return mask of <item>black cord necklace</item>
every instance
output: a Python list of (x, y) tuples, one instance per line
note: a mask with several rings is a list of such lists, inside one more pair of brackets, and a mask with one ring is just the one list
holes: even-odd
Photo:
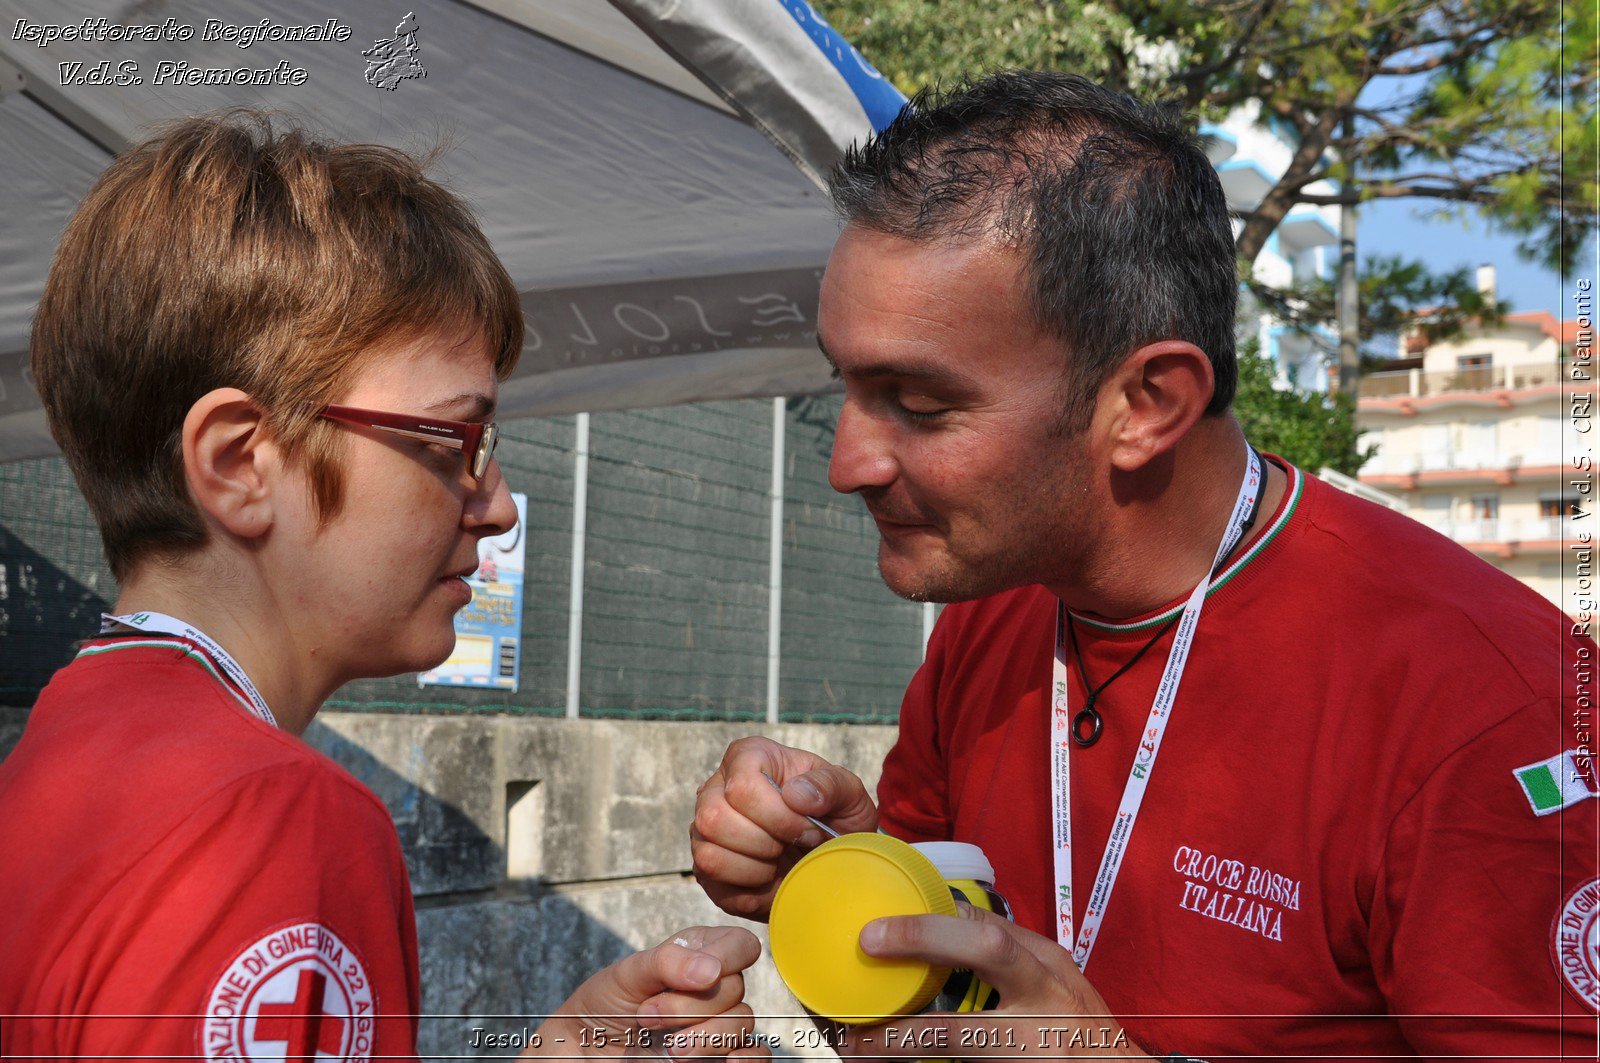
[[(1086, 748), (1093, 745), (1101, 735), (1103, 728), (1103, 718), (1095, 707), (1096, 699), (1117, 679), (1129, 670), (1158, 641), (1175, 625), (1182, 614), (1175, 616), (1159, 628), (1152, 637), (1125, 663), (1103, 683), (1094, 687), (1087, 674), (1075, 633), (1071, 612), (1065, 612), (1069, 642), (1085, 685), (1089, 690), (1083, 706), (1074, 716), (1072, 722), (1072, 738), (1078, 746)], [(1082, 730), (1086, 724), (1091, 728), (1086, 736)]]
[[(1109, 686), (1134, 666), (1148, 650), (1178, 623), (1182, 615), (1181, 610), (1158, 629), (1150, 639), (1126, 662), (1104, 682), (1095, 687), (1088, 676), (1075, 632), (1071, 611), (1063, 608), (1069, 642), (1083, 682), (1088, 691), (1083, 707), (1073, 717), (1071, 729), (1073, 740), (1079, 747), (1086, 748), (1095, 744), (1103, 730), (1103, 718), (1095, 706), (1098, 698)], [(1213, 579), (1226, 565), (1235, 552), (1245, 544), (1246, 537), (1258, 518), (1265, 493), (1265, 474), (1262, 487), (1257, 494), (1237, 544), (1212, 572)], [(1252, 448), (1265, 473), (1265, 463)]]

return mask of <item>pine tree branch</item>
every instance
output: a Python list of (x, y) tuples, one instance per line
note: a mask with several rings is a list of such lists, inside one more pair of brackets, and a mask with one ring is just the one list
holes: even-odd
[(1202, 82), (1215, 74), (1236, 66), (1273, 9), (1278, 0), (1260, 0), (1232, 46), (1223, 57), (1213, 62), (1185, 71), (1181, 76), (1185, 82)]
[(1396, 67), (1380, 64), (1374, 72), (1374, 77), (1403, 77), (1426, 73), (1451, 65), (1480, 51), (1497, 36), (1497, 29), (1492, 24), (1463, 30), (1457, 33), (1439, 36), (1426, 40), (1408, 43), (1404, 51), (1408, 52), (1440, 44), (1453, 44), (1452, 48), (1421, 61)]
[[(1256, 65), (1279, 58), (1314, 51), (1332, 44), (1347, 43), (1351, 35), (1349, 29), (1317, 37), (1297, 40), (1281, 47), (1265, 49), (1251, 53), (1250, 57)], [(1401, 25), (1414, 17), (1420, 23), (1421, 18), (1434, 4), (1425, 0), (1413, 9), (1401, 8), (1382, 18), (1375, 18), (1363, 23), (1363, 28), (1373, 32), (1388, 26)], [(1408, 40), (1403, 36), (1391, 42), (1387, 55), (1398, 55), (1419, 47), (1418, 43)], [(1472, 32), (1481, 32), (1484, 27), (1475, 27)]]
[[(1412, 197), (1439, 199), (1487, 206), (1499, 203), (1502, 195), (1497, 191), (1487, 187), (1484, 180), (1463, 181), (1439, 175), (1409, 175), (1402, 181), (1366, 181), (1358, 194), (1347, 193), (1331, 194), (1300, 193), (1297, 201), (1310, 205), (1355, 206), (1370, 200)], [(1544, 206), (1560, 207), (1563, 201), (1563, 188), (1559, 187), (1545, 187), (1536, 198)], [(1428, 185), (1417, 181), (1446, 181), (1451, 183)]]

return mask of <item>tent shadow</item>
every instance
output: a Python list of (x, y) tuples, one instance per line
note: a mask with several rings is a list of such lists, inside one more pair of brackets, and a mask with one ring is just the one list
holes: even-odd
[(341, 765), (384, 802), (399, 834), (412, 884), (419, 934), (423, 1016), (419, 1025), (419, 1051), (423, 1056), (506, 1055), (527, 1046), (526, 1036), (592, 972), (637, 950), (624, 937), (570, 902), (541, 878), (519, 878), (509, 875), (504, 845), (488, 836), (468, 814), (380, 761), (370, 750), (321, 723), (313, 722), (304, 739)]
[(0, 704), (30, 706), (51, 676), (71, 659), (79, 642), (97, 631), (100, 616), (111, 604), (98, 592), (45, 557), (4, 526), (0, 525), (0, 633), (6, 651), (0, 655)]

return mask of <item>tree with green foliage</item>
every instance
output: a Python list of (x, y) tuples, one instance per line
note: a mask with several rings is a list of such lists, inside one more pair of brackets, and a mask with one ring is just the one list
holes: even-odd
[[(1411, 333), (1419, 334), (1432, 344), (1460, 335), (1468, 326), (1497, 326), (1512, 306), (1479, 290), (1473, 269), (1465, 267), (1437, 274), (1419, 262), (1394, 256), (1371, 256), (1360, 266), (1358, 280), (1360, 306), (1359, 339), (1363, 344)], [(1277, 289), (1249, 277), (1245, 282), (1256, 302), (1282, 323), (1307, 336), (1330, 354), (1337, 348), (1325, 329), (1325, 324), (1337, 316), (1337, 278), (1315, 278), (1287, 289)]]
[(1376, 450), (1376, 446), (1362, 446), (1354, 415), (1355, 400), (1347, 394), (1330, 395), (1280, 388), (1272, 362), (1260, 356), (1256, 340), (1244, 342), (1239, 352), (1239, 378), (1234, 410), (1248, 440), (1259, 449), (1280, 455), (1295, 465), (1315, 472), (1327, 466), (1352, 477)]
[[(1242, 278), (1259, 304), (1330, 352), (1337, 307), (1333, 281), (1319, 279), (1277, 289), (1253, 277), (1250, 265), (1293, 208), (1405, 198), (1432, 204), (1442, 216), (1473, 210), (1520, 238), (1523, 255), (1566, 272), (1580, 246), (1595, 235), (1600, 118), (1596, 109), (1597, 13), (1595, 6), (1546, 0), (813, 0), (814, 5), (906, 93), (1001, 68), (1069, 70), (1149, 98), (1171, 100), (1211, 121), (1244, 107), (1291, 130), (1293, 149), (1288, 167), (1243, 222), (1237, 242)], [(1430, 339), (1446, 339), (1471, 323), (1494, 323), (1507, 308), (1483, 300), (1466, 268), (1437, 275), (1418, 261), (1373, 257), (1362, 269), (1359, 334), (1366, 340), (1400, 332), (1419, 320)], [(1238, 411), (1255, 439), (1313, 469), (1326, 465), (1352, 474), (1362, 461), (1353, 420), (1353, 386), (1340, 401), (1296, 397), (1271, 387), (1271, 368), (1244, 356)], [(1341, 375), (1356, 380), (1353, 363)]]
[(1557, 269), (1569, 269), (1577, 249), (1595, 230), (1597, 188), (1594, 163), (1600, 132), (1595, 99), (1597, 14), (1594, 5), (1547, 0), (836, 0), (817, 0), (816, 6), (903, 90), (910, 92), (956, 77), (1012, 66), (1075, 71), (1112, 86), (1171, 101), (1213, 119), (1246, 105), (1289, 126), (1297, 140), (1286, 171), (1246, 217), (1237, 244), (1241, 259), (1252, 263), (1284, 217), (1298, 204), (1343, 206), (1397, 197), (1433, 201), (1444, 213), (1476, 208), (1501, 228), (1521, 236), (1523, 253)]

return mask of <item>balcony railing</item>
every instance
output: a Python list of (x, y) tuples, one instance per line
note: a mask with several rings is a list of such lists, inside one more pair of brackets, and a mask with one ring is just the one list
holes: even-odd
[(1420, 454), (1387, 454), (1382, 450), (1360, 470), (1362, 475), (1410, 475), (1427, 472), (1455, 471), (1460, 472), (1489, 472), (1520, 468), (1525, 462), (1522, 454), (1507, 454), (1495, 450), (1468, 448), (1451, 449)]
[(1376, 399), (1406, 396), (1418, 397), (1499, 389), (1517, 390), (1560, 384), (1564, 368), (1563, 363), (1542, 363), (1530, 365), (1479, 366), (1439, 371), (1425, 371), (1418, 369), (1373, 373), (1363, 376), (1360, 386), (1361, 399)]
[(1532, 518), (1520, 522), (1517, 529), (1517, 537), (1524, 540), (1543, 539), (1561, 539), (1573, 537), (1573, 520), (1569, 517), (1557, 517)]
[(1512, 519), (1494, 518), (1463, 520), (1433, 520), (1414, 514), (1424, 523), (1458, 542), (1521, 542), (1551, 540), (1559, 540), (1574, 535), (1570, 520), (1562, 517), (1547, 517)]

